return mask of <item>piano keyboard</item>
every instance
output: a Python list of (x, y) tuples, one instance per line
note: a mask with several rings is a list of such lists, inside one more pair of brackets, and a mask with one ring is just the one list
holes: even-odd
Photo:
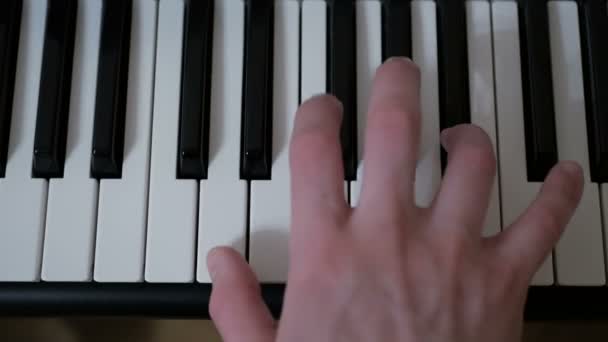
[(578, 160), (585, 172), (585, 189), (580, 206), (560, 242), (534, 278), (527, 308), (528, 317), (551, 318), (592, 313), (607, 316), (606, 256), (608, 153), (608, 63), (608, 46), (602, 42), (608, 35), (608, 12), (606, 0), (505, 1), (465, 0), (6, 0), (0, 7), (0, 313), (34, 314), (74, 312), (100, 314), (206, 315), (210, 279), (204, 257), (215, 245), (230, 245), (246, 257), (262, 283), (266, 301), (277, 315), (287, 274), (290, 209), (288, 146), (293, 116), (300, 102), (315, 94), (329, 92), (339, 97), (345, 108), (341, 136), (345, 175), (345, 197), (356, 207), (363, 169), (362, 145), (368, 96), (375, 68), (392, 56), (410, 56), (421, 68), (422, 140), (414, 195), (419, 206), (429, 205), (439, 185), (446, 159), (438, 141), (441, 129), (462, 123), (476, 123), (488, 133), (497, 151), (498, 171), (483, 235), (490, 236), (507, 227), (532, 200), (551, 166), (561, 159)]

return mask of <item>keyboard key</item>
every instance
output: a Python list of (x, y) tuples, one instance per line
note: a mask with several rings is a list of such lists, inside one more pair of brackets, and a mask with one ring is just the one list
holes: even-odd
[[(524, 111), (522, 91), (521, 65), (517, 3), (513, 1), (498, 1), (492, 3), (492, 14), (494, 49), (496, 109), (496, 115), (498, 131), (498, 148), (501, 191), (502, 225), (506, 230), (529, 205), (535, 197), (541, 186), (541, 182), (532, 182), (528, 180), (526, 166), (526, 151), (524, 127)], [(532, 279), (532, 285), (549, 285), (553, 284), (552, 256), (550, 255)]]
[(394, 56), (412, 57), (411, 14), (411, 0), (384, 0), (382, 3), (382, 61)]
[(274, 0), (247, 0), (245, 4), (245, 24), (243, 98), (243, 124), (241, 128), (242, 145), (241, 160), (241, 178), (246, 179), (270, 179), (272, 144), (272, 84), (273, 76), (272, 72), (273, 62)]
[[(467, 19), (465, 1), (439, 0), (437, 6), (438, 34), (437, 38), (439, 65), (439, 96), (440, 124), (441, 130), (460, 124), (470, 122), (470, 115), (467, 37)], [(442, 164), (445, 168), (447, 155), (442, 149)]]
[(16, 67), (21, 20), (22, 10), (22, 0), (10, 0), (5, 3), (3, 11), (0, 14), (0, 177), (4, 177), (5, 174), (10, 130)]
[(604, 183), (608, 181), (608, 97), (606, 93), (608, 86), (608, 66), (605, 62), (608, 58), (608, 47), (604, 41), (608, 35), (608, 8), (605, 0), (582, 0), (579, 7), (583, 73), (584, 79), (585, 99), (589, 140), (591, 181)]
[(177, 178), (204, 179), (207, 175), (209, 135), (209, 103), (211, 75), (211, 57), (214, 1), (188, 1), (185, 5), (185, 28), (184, 35), (180, 114), (179, 151), (177, 163)]
[(177, 179), (175, 163), (178, 149), (179, 103), (180, 97), (184, 3), (180, 1), (161, 0), (159, 4), (157, 38), (151, 156), (151, 161), (145, 272), (145, 281), (150, 282), (189, 282), (194, 281), (196, 232), (196, 221), (198, 181), (186, 179)]
[[(487, 133), (491, 140), (496, 154), (496, 122), (494, 92), (494, 77), (491, 18), (489, 2), (481, 1), (466, 1), (467, 16), (468, 58), (470, 106), (470, 112), (471, 122), (479, 126)], [(489, 236), (498, 233), (501, 229), (500, 204), (498, 183), (500, 174), (496, 173), (484, 224), (483, 236)]]
[(231, 246), (245, 257), (247, 242), (247, 196), (248, 186), (247, 181), (240, 178), (240, 154), (241, 143), (238, 135), (241, 131), (243, 72), (245, 7), (241, 0), (216, 1), (213, 34), (213, 46), (210, 115), (210, 160), (207, 179), (200, 181), (198, 210), (197, 281), (205, 283), (211, 282), (207, 267), (206, 258), (210, 250), (217, 246)]
[(99, 46), (99, 63), (97, 73), (97, 86), (93, 138), (91, 156), (91, 176), (95, 178), (120, 178), (122, 173), (122, 166), (124, 150), (124, 137), (128, 79), (129, 55), (132, 8), (132, 0), (104, 0), (103, 5), (103, 13), (101, 39)]
[(274, 46), (273, 129), (273, 159), (271, 180), (256, 180), (251, 182), (250, 210), (249, 261), (260, 282), (266, 283), (277, 282), (285, 283), (287, 279), (289, 261), (288, 244), (291, 210), (289, 160), (289, 141), (294, 118), (298, 105), (299, 59), (299, 5), (297, 0), (281, 1), (276, 2)]
[[(357, 141), (358, 161), (357, 180), (350, 183), (351, 197), (350, 195), (351, 206), (355, 207), (358, 202), (362, 184), (363, 174), (363, 150), (369, 98), (375, 72), (378, 67), (382, 62), (382, 9), (380, 1), (360, 1), (356, 3), (357, 23), (357, 29), (356, 33), (357, 41), (357, 92), (357, 120), (358, 136)], [(408, 5), (408, 24), (409, 26), (409, 3)]]
[(521, 58), (526, 149), (527, 169), (528, 180), (532, 182), (542, 182), (550, 169), (558, 160), (555, 130), (554, 105), (553, 100), (551, 63), (547, 10), (546, 1), (525, 1), (519, 3), (519, 14)]
[(327, 17), (327, 8), (325, 3), (320, 1), (304, 1), (301, 5), (302, 26), (301, 31), (301, 87), (300, 102), (304, 102), (311, 97), (326, 92), (327, 88), (327, 41), (327, 21), (318, 19)]
[(139, 282), (144, 280), (144, 270), (148, 195), (150, 139), (152, 114), (152, 104), (156, 29), (157, 1), (133, 0), (130, 51), (129, 82), (127, 96), (125, 130), (125, 153), (122, 168), (122, 177), (118, 179), (100, 179), (99, 184), (99, 199), (97, 221), (97, 235), (95, 251), (94, 278), (96, 282)]
[(440, 128), (438, 85), (438, 67), (436, 6), (434, 2), (420, 1), (412, 1), (412, 31), (413, 61), (420, 67), (421, 85), (420, 91), (421, 101), (421, 137), (415, 183), (415, 201), (418, 206), (429, 207), (439, 187), (441, 181), (440, 138), (439, 140)]
[(606, 279), (605, 275), (602, 226), (599, 196), (599, 188), (590, 181), (588, 154), (584, 153), (587, 149), (587, 138), (580, 48), (578, 14), (576, 2), (548, 2), (548, 10), (552, 64), (557, 144), (560, 159), (577, 161), (583, 168), (585, 180), (584, 190), (580, 204), (555, 249), (555, 258), (557, 283), (561, 285), (604, 285)]
[(72, 74), (72, 65), (76, 19), (78, 0), (49, 0), (48, 4), (40, 86), (33, 156), (32, 173), (34, 177), (43, 178), (54, 178), (63, 176), (71, 86)]
[(36, 121), (36, 110), (41, 72), (47, 0), (24, 0), (16, 75), (13, 112), (11, 123), (8, 158), (5, 178), (0, 179), (0, 215), (4, 223), (0, 226), (0, 281), (38, 281), (40, 277), (42, 249), (47, 193), (47, 179), (31, 179), (32, 161), (32, 152), (34, 144), (34, 132)]
[[(356, 20), (355, 1), (328, 0), (327, 5), (327, 92), (334, 95), (342, 102), (343, 110), (341, 133), (341, 143), (344, 166), (345, 180), (351, 181), (356, 179), (357, 167), (357, 124), (356, 120), (357, 110), (356, 55)], [(319, 18), (316, 18), (316, 25), (318, 25)]]
[(98, 181), (89, 177), (88, 167), (90, 163), (90, 146), (93, 134), (93, 124), (95, 108), (95, 99), (96, 79), (99, 51), (102, 3), (98, 1), (83, 1), (78, 8), (77, 16), (73, 66), (70, 110), (66, 144), (66, 148), (69, 152), (66, 158), (63, 178), (54, 178), (49, 181), (48, 196), (42, 266), (42, 281), (91, 281), (92, 273), (97, 207)]

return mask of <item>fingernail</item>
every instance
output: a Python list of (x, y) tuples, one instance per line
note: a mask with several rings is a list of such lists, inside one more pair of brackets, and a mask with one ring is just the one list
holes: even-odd
[(453, 127), (452, 127), (444, 129), (441, 133), (440, 136), (440, 138), (441, 144), (445, 147), (449, 146), (452, 140), (453, 134), (452, 135), (453, 129)]
[(209, 253), (207, 259), (207, 265), (209, 274), (213, 283), (214, 282), (218, 279), (219, 274), (221, 271), (221, 257), (217, 254), (219, 254), (217, 249), (212, 249)]
[(408, 64), (413, 62), (410, 58), (402, 56), (394, 56), (389, 58), (388, 58), (386, 62), (395, 62), (408, 63)]
[(312, 95), (308, 98), (310, 99), (313, 99), (321, 97), (328, 95), (327, 93), (317, 93)]
[(578, 177), (582, 175), (582, 170), (579, 164), (573, 161), (564, 161), (563, 160), (562, 165), (563, 170), (573, 176)]
[(320, 99), (325, 100), (330, 102), (337, 107), (341, 111), (343, 111), (343, 105), (341, 101), (336, 97), (330, 94), (324, 93), (319, 93), (310, 97), (309, 100), (313, 100)]

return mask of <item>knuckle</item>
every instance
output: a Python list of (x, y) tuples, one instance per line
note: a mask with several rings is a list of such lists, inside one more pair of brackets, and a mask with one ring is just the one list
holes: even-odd
[(559, 192), (565, 202), (564, 204), (568, 207), (566, 208), (574, 207), (579, 201), (581, 196), (581, 192), (579, 184), (580, 182), (579, 178), (575, 175), (566, 171), (562, 170), (561, 172), (562, 176), (558, 182)]
[(496, 164), (494, 154), (491, 145), (481, 144), (463, 144), (459, 149), (456, 157), (463, 163), (466, 165), (473, 166), (486, 172), (490, 173), (494, 173), (496, 168)]
[(544, 208), (541, 208), (534, 214), (536, 219), (536, 223), (541, 231), (548, 232), (557, 230), (561, 227), (562, 223), (561, 217), (559, 209), (554, 206), (548, 206)]
[(291, 158), (293, 163), (304, 163), (309, 164), (316, 160), (321, 156), (326, 154), (328, 150), (333, 150), (338, 143), (337, 136), (324, 129), (308, 129), (294, 136), (291, 143)]
[(418, 134), (420, 121), (420, 114), (414, 110), (387, 108), (380, 107), (375, 110), (373, 115), (370, 119), (370, 126), (375, 126), (372, 128), (378, 131), (382, 136), (388, 139), (394, 139), (398, 138), (405, 139), (414, 135), (414, 134)]

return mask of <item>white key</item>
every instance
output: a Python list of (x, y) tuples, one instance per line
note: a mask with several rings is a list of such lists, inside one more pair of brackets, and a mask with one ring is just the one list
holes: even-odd
[[(471, 122), (482, 128), (490, 136), (496, 155), (496, 127), (494, 93), (494, 83), (492, 53), (492, 39), (490, 11), (490, 6), (487, 1), (466, 1), (468, 46), (469, 74)], [(483, 236), (489, 236), (494, 235), (500, 231), (501, 227), (500, 207), (498, 182), (500, 177), (497, 172), (492, 188), (492, 192), (484, 225)]]
[(605, 276), (602, 227), (598, 186), (590, 181), (585, 106), (582, 73), (577, 2), (572, 1), (564, 2), (550, 2), (548, 4), (548, 12), (551, 48), (556, 134), (559, 159), (564, 160), (575, 160), (583, 167), (585, 179), (584, 190), (580, 204), (555, 249), (556, 277), (558, 285), (605, 285)]
[(122, 169), (122, 177), (118, 179), (101, 179), (99, 187), (99, 201), (97, 223), (97, 236), (95, 252), (94, 279), (99, 282), (143, 282), (146, 229), (146, 217), (148, 202), (149, 158), (152, 108), (152, 94), (154, 75), (154, 66), (157, 2), (148, 0), (134, 0), (133, 5), (131, 28), (130, 53), (127, 99), (127, 112), (125, 124), (125, 151)]
[(326, 21), (327, 13), (326, 9), (327, 5), (324, 1), (302, 1), (302, 10), (301, 55), (301, 101), (303, 102), (312, 96), (326, 92), (326, 75), (327, 71), (326, 54), (326, 42), (327, 28)]
[(245, 256), (247, 213), (247, 182), (240, 179), (240, 159), (241, 105), (244, 49), (244, 6), (241, 0), (224, 0), (215, 3), (214, 33), (213, 42), (211, 99), (210, 110), (210, 143), (208, 179), (201, 181), (200, 187), (197, 270), (197, 282), (210, 282), (206, 259), (208, 252), (214, 247), (221, 245), (231, 246)]
[(176, 172), (182, 55), (182, 45), (184, 10), (184, 2), (180, 0), (161, 0), (159, 6), (153, 118), (147, 240), (146, 255), (145, 280), (149, 282), (191, 282), (194, 278), (195, 261), (196, 219), (198, 185), (195, 180), (177, 179)]
[(21, 26), (14, 95), (14, 99), (7, 164), (5, 178), (0, 178), (0, 216), (2, 220), (0, 227), (0, 281), (36, 281), (40, 279), (42, 249), (47, 193), (47, 181), (43, 179), (31, 179), (34, 137), (41, 69), (47, 2), (43, 0), (24, 0), (23, 4)]
[(89, 177), (91, 147), (95, 106), (97, 71), (101, 25), (102, 2), (85, 0), (78, 4), (72, 75), (71, 101), (66, 144), (66, 155), (63, 178), (54, 178), (49, 181), (46, 222), (46, 229), (43, 252), (42, 271), (42, 279), (46, 281), (89, 281), (92, 277), (93, 253), (97, 207), (98, 181)]
[(294, 117), (298, 106), (299, 32), (299, 5), (297, 1), (291, 0), (287, 1), (277, 0), (275, 8), (274, 38), (273, 127), (273, 160), (271, 180), (251, 181), (250, 222), (250, 238), (249, 261), (260, 282), (286, 282), (289, 259), (288, 244), (290, 217), (289, 139)]
[(357, 171), (357, 180), (350, 182), (351, 190), (351, 206), (355, 207), (359, 199), (363, 177), (363, 162), (364, 140), (369, 98), (376, 69), (382, 62), (382, 49), (381, 45), (382, 39), (382, 24), (381, 5), (379, 1), (358, 1), (356, 4), (356, 14), (357, 30), (356, 34), (357, 44), (357, 101), (358, 157), (359, 165)]
[(415, 198), (416, 204), (422, 207), (429, 207), (440, 185), (441, 177), (440, 142), (439, 138), (440, 130), (439, 116), (438, 75), (437, 32), (436, 13), (436, 4), (431, 1), (411, 1), (412, 29), (412, 45), (413, 61), (419, 66), (421, 75), (421, 137), (419, 158), (416, 171), (415, 192)]
[[(517, 3), (513, 1), (498, 1), (492, 3), (494, 49), (494, 60), (496, 83), (496, 105), (498, 128), (499, 166), (500, 170), (502, 217), (505, 230), (524, 211), (535, 197), (540, 187), (541, 183), (527, 181), (523, 111), (519, 36)], [(553, 283), (552, 257), (549, 256), (531, 281), (535, 285), (549, 285)]]

